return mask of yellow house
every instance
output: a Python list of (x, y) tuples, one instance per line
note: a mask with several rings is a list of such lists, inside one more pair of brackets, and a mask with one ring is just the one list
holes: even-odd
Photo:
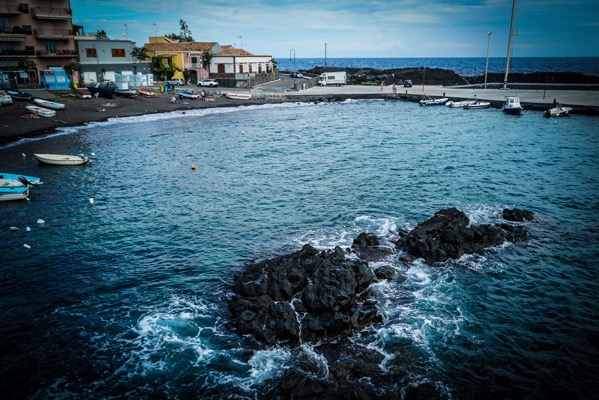
[(173, 42), (166, 38), (162, 37), (150, 37), (150, 43), (146, 43), (144, 47), (147, 51), (148, 56), (165, 67), (169, 67), (174, 68), (173, 78), (185, 79), (183, 73), (184, 69), (190, 72), (189, 79), (193, 84), (209, 77), (209, 67), (202, 65), (202, 54), (207, 51), (211, 51), (214, 54), (221, 52), (221, 46), (216, 42)]

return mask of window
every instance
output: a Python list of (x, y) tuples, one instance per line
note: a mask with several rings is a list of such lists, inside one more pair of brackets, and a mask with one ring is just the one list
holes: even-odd
[(118, 49), (113, 49), (115, 48), (111, 49), (112, 53), (112, 57), (125, 57), (125, 49), (120, 48)]
[(87, 48), (86, 51), (86, 56), (89, 58), (97, 58), (97, 55), (96, 48)]
[(22, 29), (24, 34), (31, 35), (32, 33), (32, 27), (29, 25), (22, 25)]
[(18, 5), (18, 11), (24, 13), (29, 13), (29, 6), (28, 4), (20, 3)]
[(56, 41), (52, 40), (47, 40), (49, 41), (45, 41), (45, 48), (46, 52), (51, 54), (55, 54), (57, 50), (56, 45)]

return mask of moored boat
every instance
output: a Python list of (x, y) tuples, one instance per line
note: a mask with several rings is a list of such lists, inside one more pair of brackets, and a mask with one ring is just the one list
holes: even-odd
[(549, 109), (544, 112), (544, 116), (549, 117), (557, 117), (568, 116), (569, 113), (572, 109), (572, 107), (565, 107), (558, 104), (557, 103), (556, 107)]
[(29, 185), (17, 179), (4, 179), (0, 178), (0, 201), (4, 201), (19, 200), (27, 198), (29, 194)]
[(50, 154), (33, 154), (40, 164), (44, 164), (65, 166), (80, 165), (87, 163), (89, 160), (89, 158), (85, 156), (72, 155)]
[(188, 91), (180, 90), (178, 91), (178, 95), (182, 96), (184, 98), (197, 100), (200, 96), (199, 94), (192, 91)]
[(421, 106), (426, 106), (443, 105), (450, 99), (446, 98), (441, 98), (435, 99), (425, 95), (423, 99), (422, 98), (419, 102)]
[(42, 117), (52, 117), (56, 115), (56, 111), (55, 110), (51, 110), (47, 108), (43, 107), (30, 105), (31, 106), (26, 106), (27, 110), (36, 115)]
[(127, 97), (135, 97), (137, 94), (137, 90), (135, 89), (122, 89), (116, 88), (114, 91), (114, 93), (120, 96)]
[(6, 173), (0, 172), (0, 180), (4, 179), (5, 180), (17, 180), (22, 182), (22, 183), (35, 186), (40, 184), (42, 180), (38, 177), (24, 175), (20, 174)]
[(491, 105), (491, 103), (489, 102), (474, 100), (475, 101), (471, 101), (468, 105), (464, 106), (464, 109), (480, 109), (489, 108)]
[(463, 107), (468, 105), (472, 101), (448, 101), (445, 105), (451, 108), (463, 108)]
[(248, 100), (251, 99), (252, 95), (248, 93), (241, 93), (229, 92), (225, 94), (226, 97), (230, 99), (244, 100)]
[(38, 98), (34, 98), (33, 101), (40, 106), (51, 109), (58, 110), (62, 110), (66, 107), (64, 103), (61, 103), (55, 100), (51, 100)]
[(32, 94), (25, 92), (10, 90), (6, 90), (6, 94), (8, 94), (12, 99), (17, 100), (23, 100), (28, 101), (32, 99)]
[(520, 115), (523, 109), (520, 103), (520, 101), (519, 97), (513, 96), (506, 96), (506, 101), (502, 108), (503, 112), (507, 114), (516, 115)]

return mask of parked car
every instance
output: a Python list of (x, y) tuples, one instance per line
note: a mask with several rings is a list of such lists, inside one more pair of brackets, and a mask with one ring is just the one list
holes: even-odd
[(197, 83), (198, 86), (207, 87), (216, 87), (218, 86), (218, 82), (214, 79), (206, 79)]
[(404, 87), (412, 87), (412, 81), (410, 80), (405, 80), (403, 84)]
[(170, 85), (181, 86), (185, 84), (185, 82), (181, 79), (172, 79), (165, 81)]
[(303, 74), (300, 72), (291, 72), (290, 77), (293, 78), (303, 78)]

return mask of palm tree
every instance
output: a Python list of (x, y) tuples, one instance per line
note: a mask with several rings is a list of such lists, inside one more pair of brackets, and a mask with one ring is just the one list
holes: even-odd
[(210, 65), (214, 55), (213, 54), (211, 50), (209, 50), (203, 52), (201, 58), (202, 63), (205, 69), (206, 68), (208, 72), (208, 76), (210, 73)]

